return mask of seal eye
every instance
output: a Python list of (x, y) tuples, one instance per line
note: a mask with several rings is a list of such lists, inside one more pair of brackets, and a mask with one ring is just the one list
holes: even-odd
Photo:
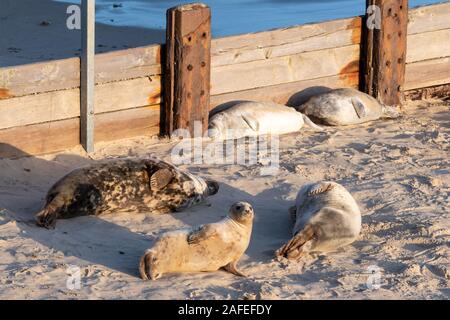
[(238, 211), (241, 209), (241, 206), (238, 205), (234, 208)]

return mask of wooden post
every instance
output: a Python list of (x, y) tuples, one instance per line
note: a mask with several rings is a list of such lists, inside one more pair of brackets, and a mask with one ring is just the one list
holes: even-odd
[(211, 35), (211, 15), (209, 7), (200, 3), (195, 3), (178, 6), (167, 10), (166, 47), (164, 83), (164, 126), (163, 133), (170, 136), (175, 129), (189, 129), (192, 137), (194, 130), (194, 122), (200, 122), (202, 126), (202, 133), (207, 130), (208, 122), (210, 91), (210, 57)]
[(366, 0), (367, 10), (366, 20), (364, 26), (363, 53), (361, 56), (364, 61), (363, 65), (362, 90), (373, 96), (386, 105), (401, 105), (403, 101), (403, 90), (405, 70), (407, 29), (408, 15), (408, 0)]
[(82, 145), (87, 152), (90, 152), (94, 151), (94, 93), (95, 81), (94, 68), (95, 46), (95, 0), (82, 0), (82, 33), (82, 50), (81, 61), (80, 84), (80, 140)]

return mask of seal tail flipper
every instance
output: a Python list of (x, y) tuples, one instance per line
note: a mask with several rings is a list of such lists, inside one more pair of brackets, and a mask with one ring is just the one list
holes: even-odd
[(299, 232), (289, 241), (286, 244), (276, 251), (276, 256), (280, 257), (284, 257), (288, 259), (297, 259), (305, 252), (304, 248), (307, 243), (313, 239), (314, 235), (314, 231), (311, 225), (307, 225), (304, 229)]
[(55, 227), (56, 221), (58, 217), (58, 207), (51, 203), (47, 203), (43, 209), (39, 212), (36, 215), (36, 222), (38, 226), (43, 227), (48, 229), (52, 229)]
[(398, 112), (396, 108), (392, 106), (389, 106), (383, 105), (382, 110), (382, 118), (397, 118), (401, 116), (400, 112)]
[(317, 125), (313, 122), (310, 119), (307, 115), (303, 114), (302, 115), (303, 119), (305, 124), (306, 124), (313, 129), (317, 131), (324, 131), (324, 128), (321, 127)]
[(234, 262), (231, 262), (225, 266), (223, 268), (227, 271), (235, 275), (243, 277), (246, 277), (246, 275), (239, 270), (238, 270), (236, 265), (237, 263), (237, 261), (232, 261)]

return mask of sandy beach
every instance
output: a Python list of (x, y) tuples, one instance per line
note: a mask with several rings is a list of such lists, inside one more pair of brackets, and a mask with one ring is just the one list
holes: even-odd
[[(258, 165), (185, 165), (181, 167), (201, 176), (217, 179), (221, 189), (209, 202), (183, 212), (158, 216), (148, 212), (120, 213), (95, 217), (82, 217), (58, 221), (56, 229), (48, 230), (37, 227), (34, 222), (34, 214), (42, 205), (47, 190), (58, 178), (78, 166), (109, 157), (156, 155), (169, 162), (173, 143), (155, 138), (141, 137), (98, 144), (94, 153), (89, 157), (79, 148), (53, 155), (0, 160), (0, 299), (348, 299), (450, 299), (450, 226), (449, 207), (450, 177), (449, 152), (450, 118), (448, 101), (428, 100), (407, 103), (401, 119), (374, 122), (352, 127), (327, 127), (325, 132), (315, 132), (307, 129), (280, 137), (280, 168), (275, 176), (261, 176)], [(169, 274), (154, 282), (144, 282), (138, 276), (138, 261), (144, 250), (150, 246), (157, 236), (166, 231), (216, 221), (225, 216), (228, 207), (237, 200), (246, 200), (254, 206), (256, 217), (250, 245), (239, 265), (249, 277), (241, 278), (222, 271), (208, 273)], [(304, 258), (298, 264), (274, 260), (274, 251), (291, 237), (291, 227), (287, 211), (302, 184), (323, 179), (333, 180), (344, 185), (357, 200), (363, 214), (363, 227), (359, 240), (335, 253)], [(74, 266), (80, 267), (81, 279), (80, 289), (71, 290), (67, 285), (70, 269)]]

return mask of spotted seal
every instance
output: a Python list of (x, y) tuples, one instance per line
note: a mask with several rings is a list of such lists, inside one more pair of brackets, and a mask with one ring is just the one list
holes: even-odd
[(48, 228), (54, 227), (57, 219), (68, 218), (85, 215), (96, 215), (113, 212), (117, 210), (130, 211), (148, 211), (162, 213), (173, 211), (179, 211), (199, 203), (208, 196), (216, 194), (219, 187), (217, 183), (194, 175), (186, 171), (180, 170), (170, 163), (153, 158), (139, 158), (135, 159), (117, 159), (99, 162), (73, 170), (58, 181), (48, 191), (43, 209), (37, 215), (37, 225)]

